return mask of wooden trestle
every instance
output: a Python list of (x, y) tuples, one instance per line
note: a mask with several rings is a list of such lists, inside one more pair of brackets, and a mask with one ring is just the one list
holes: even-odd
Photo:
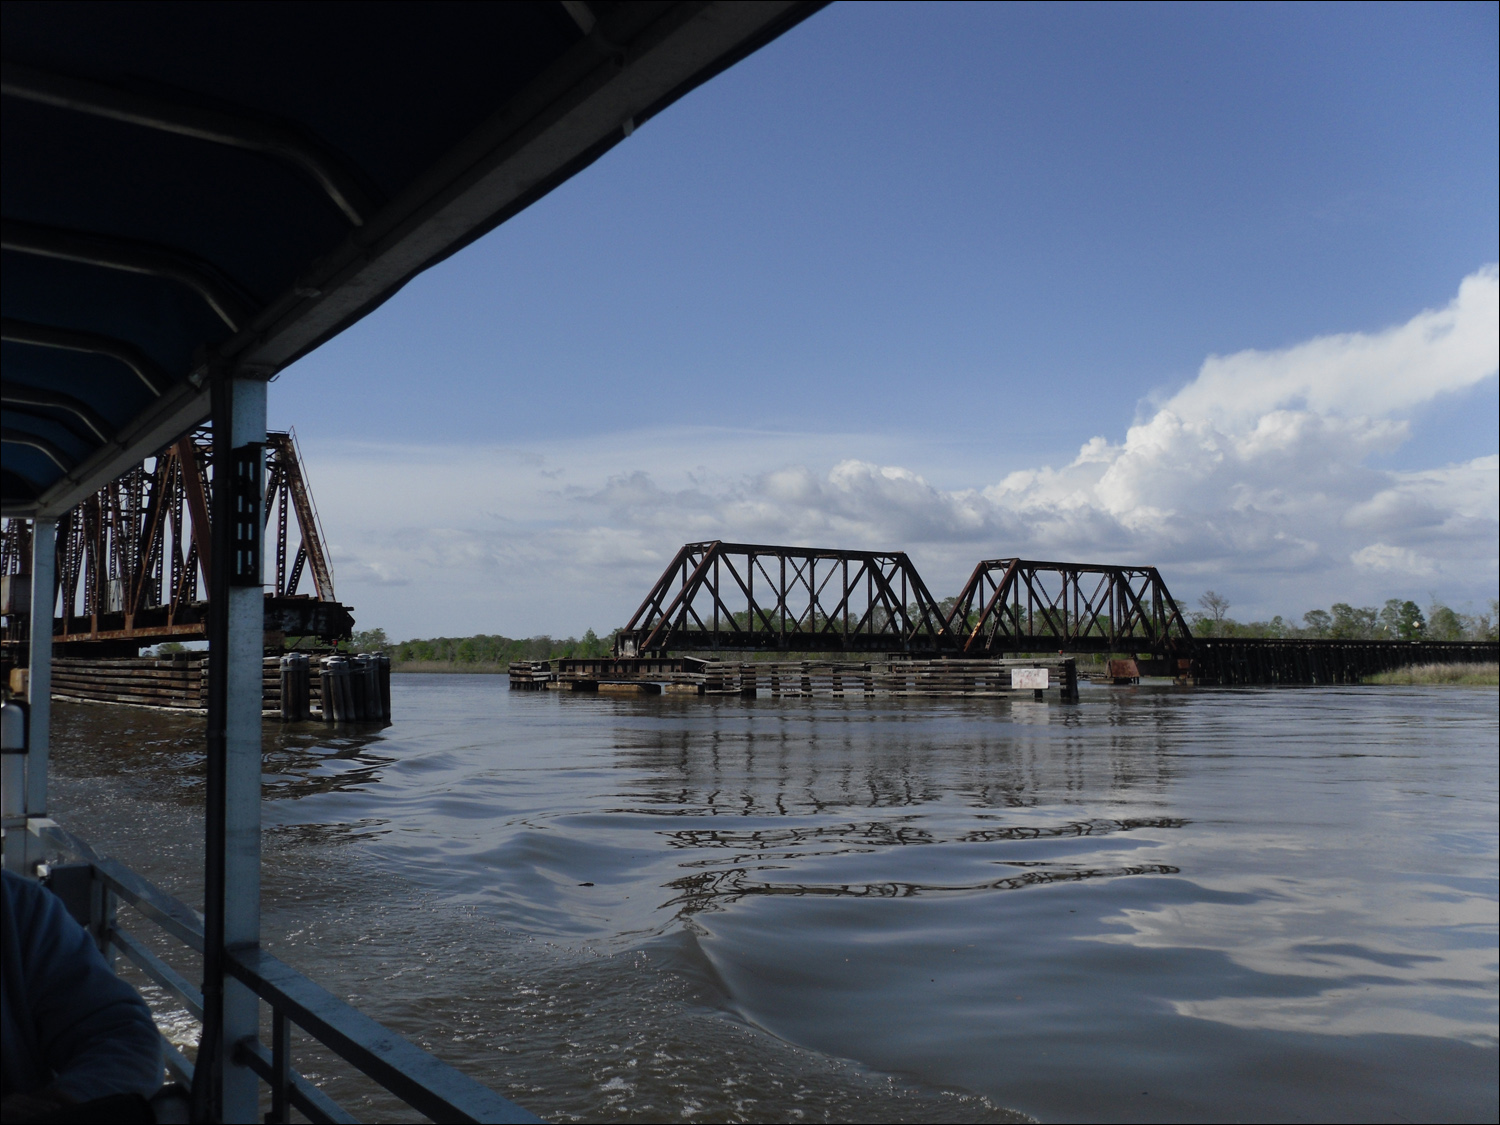
[(1500, 644), (1494, 641), (1456, 642), (1248, 638), (1195, 638), (1189, 650), (1169, 661), (1150, 662), (1143, 672), (1170, 675), (1202, 685), (1295, 685), (1355, 684), (1370, 676), (1406, 667), (1444, 663), (1483, 664), (1500, 662)]

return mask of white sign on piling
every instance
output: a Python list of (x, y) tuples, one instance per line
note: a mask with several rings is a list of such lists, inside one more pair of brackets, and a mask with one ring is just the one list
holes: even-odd
[(1011, 685), (1013, 689), (1030, 689), (1043, 690), (1049, 688), (1049, 670), (1045, 668), (1016, 668), (1011, 670)]

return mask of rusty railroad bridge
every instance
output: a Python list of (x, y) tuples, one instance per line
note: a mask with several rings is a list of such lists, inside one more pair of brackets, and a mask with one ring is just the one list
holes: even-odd
[[(85, 499), (58, 519), (52, 649), (59, 658), (132, 658), (145, 645), (206, 639), (212, 542), (210, 494), (212, 490), (211, 433), (206, 426), (189, 433)], [(314, 647), (327, 647), (350, 637), (354, 621), (351, 607), (338, 602), (319, 518), (302, 469), (294, 432), (267, 432), (263, 478), (253, 483), (263, 504), (263, 525), (257, 530), (268, 542), (274, 535), (274, 570), (268, 565), (264, 628), (267, 651), (279, 651), (286, 637), (303, 638)], [(31, 526), (25, 519), (9, 519), (0, 538), (0, 573), (3, 577), (4, 651), (6, 665), (22, 663), (29, 634)]]
[(956, 598), (939, 604), (905, 552), (838, 550), (708, 541), (683, 545), (617, 638), (616, 671), (626, 674), (632, 661), (659, 660), (669, 654), (783, 653), (972, 660), (1048, 654), (1115, 655), (1132, 660), (1139, 674), (1168, 676), (1204, 685), (1357, 683), (1367, 675), (1424, 662), (1495, 662), (1500, 656), (1497, 642), (1196, 637), (1156, 567), (997, 558), (979, 562)]

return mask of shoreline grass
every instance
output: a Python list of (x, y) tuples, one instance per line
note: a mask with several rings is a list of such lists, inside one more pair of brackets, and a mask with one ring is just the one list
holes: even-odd
[(1434, 663), (1409, 666), (1389, 672), (1372, 675), (1364, 678), (1363, 683), (1374, 685), (1415, 685), (1500, 686), (1500, 664)]

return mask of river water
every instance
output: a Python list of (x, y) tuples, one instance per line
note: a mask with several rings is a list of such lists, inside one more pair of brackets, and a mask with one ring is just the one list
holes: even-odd
[[(1497, 1115), (1497, 694), (1489, 688), (1200, 689), (1084, 687), (1081, 702), (621, 697), (509, 692), (504, 676), (410, 675), (393, 679), (394, 726), (356, 734), (266, 726), (265, 936), (270, 950), (379, 1019), (544, 1116), (559, 1120), (1494, 1121)], [(52, 803), (58, 820), (187, 900), (200, 902), (201, 719), (123, 707), (56, 706)], [(366, 1119), (413, 1119), (336, 1063), (304, 1050), (296, 1064)]]

